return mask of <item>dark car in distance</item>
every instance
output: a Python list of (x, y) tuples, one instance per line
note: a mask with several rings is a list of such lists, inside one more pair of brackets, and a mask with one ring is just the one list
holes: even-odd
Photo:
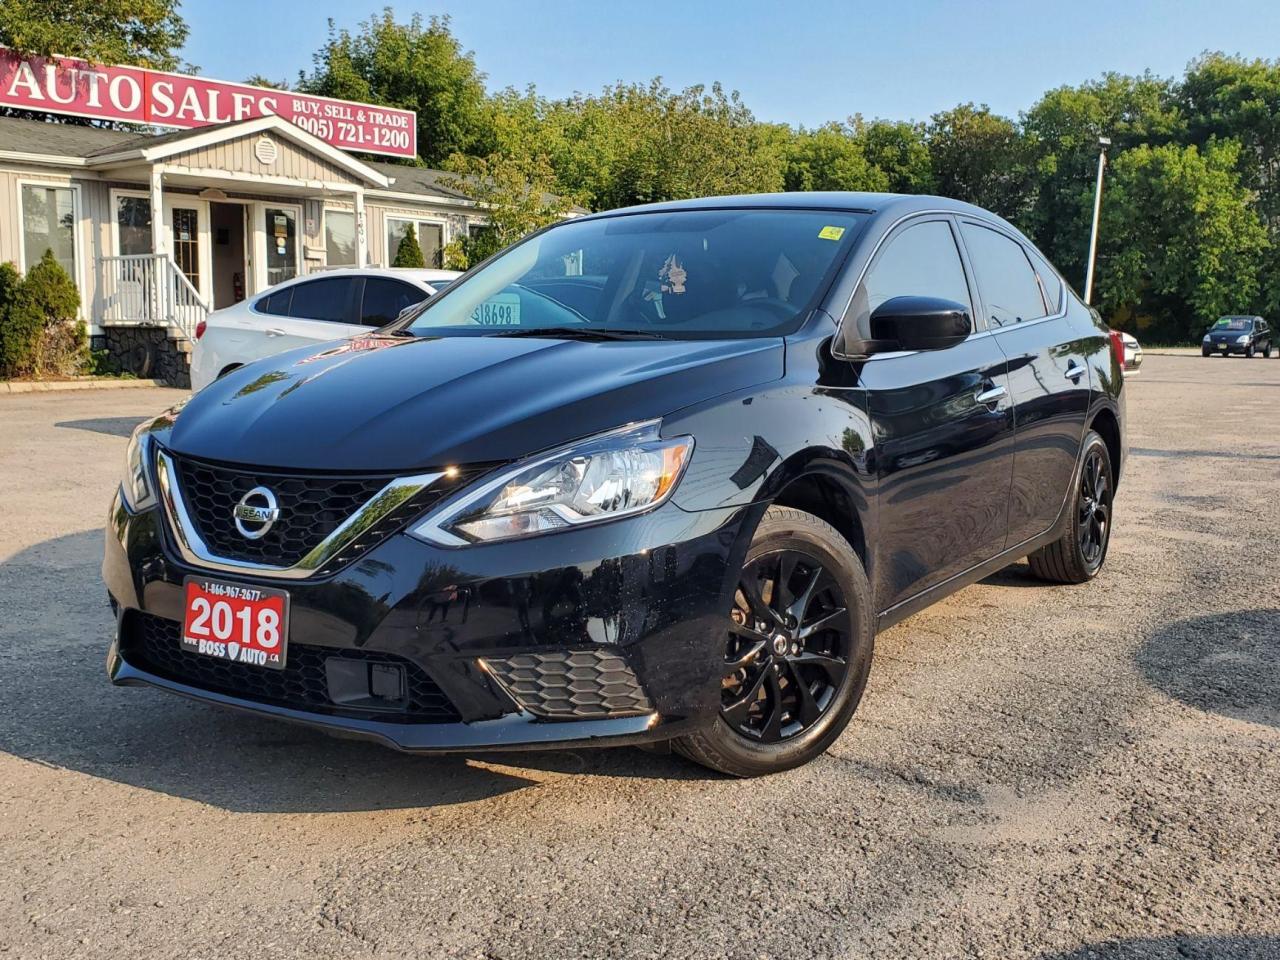
[(1266, 320), (1257, 316), (1226, 316), (1219, 319), (1205, 334), (1202, 340), (1202, 356), (1207, 357), (1217, 353), (1225, 355), (1236, 352), (1250, 359), (1260, 352), (1266, 359), (1272, 355), (1272, 333)]
[(802, 764), (827, 748), (847, 725), (864, 691), (876, 632), (1022, 557), (1045, 582), (1084, 583), (1105, 563), (1124, 451), (1123, 346), (1019, 231), (983, 209), (934, 197), (817, 193), (688, 200), (591, 215), (557, 224), (510, 247), (392, 326), (359, 338), (295, 350), (236, 370), (134, 433), (109, 517), (103, 573), (119, 620), (107, 667), (114, 684), (148, 684), (210, 702), (424, 753), (618, 744), (665, 746), (730, 775), (758, 775)]

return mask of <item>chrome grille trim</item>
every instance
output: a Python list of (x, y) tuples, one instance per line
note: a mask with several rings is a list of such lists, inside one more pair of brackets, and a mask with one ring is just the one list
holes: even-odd
[(155, 461), (160, 499), (178, 550), (185, 561), (194, 566), (218, 571), (281, 579), (298, 580), (312, 577), (370, 527), (444, 475), (439, 472), (394, 478), (294, 565), (285, 567), (257, 563), (218, 556), (203, 541), (192, 522), (182, 496), (173, 458), (159, 448)]

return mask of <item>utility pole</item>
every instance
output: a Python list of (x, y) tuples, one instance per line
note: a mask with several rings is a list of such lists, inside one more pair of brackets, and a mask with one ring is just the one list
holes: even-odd
[(1097, 172), (1091, 232), (1084, 297), (1086, 305), (1091, 304), (1095, 268), (1096, 251), (1103, 180), (1107, 156), (1107, 148), (1112, 144), (1109, 137), (1099, 137), (1098, 141), (1100, 149)]

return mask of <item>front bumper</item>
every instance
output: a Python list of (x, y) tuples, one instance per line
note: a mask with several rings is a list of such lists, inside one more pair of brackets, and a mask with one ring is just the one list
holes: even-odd
[(1211, 343), (1202, 343), (1202, 350), (1206, 350), (1218, 353), (1243, 354), (1247, 352), (1248, 344), (1241, 344), (1233, 342), (1215, 342)]
[[(157, 509), (132, 515), (116, 497), (109, 517), (102, 574), (117, 610), (117, 630), (108, 657), (108, 674), (115, 685), (145, 684), (211, 703), (376, 741), (409, 752), (440, 752), (636, 743), (667, 739), (709, 723), (718, 714), (724, 617), (749, 538), (762, 507), (690, 513), (670, 503), (639, 517), (519, 541), (454, 549), (435, 547), (403, 534), (394, 534), (330, 577), (290, 581), (218, 574), (180, 563)], [(192, 574), (238, 583), (288, 589), (291, 598), (287, 671), (299, 668), (288, 682), (261, 683), (262, 674), (209, 673), (205, 657), (186, 665), (169, 652), (156, 655), (156, 630), (176, 644), (183, 612), (183, 579)], [(400, 665), (440, 708), (415, 714), (407, 703), (375, 708), (334, 695), (330, 662), (365, 658)]]

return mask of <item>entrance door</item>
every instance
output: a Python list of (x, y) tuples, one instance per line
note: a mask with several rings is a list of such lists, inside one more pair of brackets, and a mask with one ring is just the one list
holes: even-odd
[(247, 292), (246, 204), (211, 202), (210, 207), (210, 224), (212, 272), (212, 305), (214, 309), (222, 309), (244, 300)]
[[(202, 301), (207, 304), (211, 301), (211, 261), (208, 218), (208, 205), (205, 201), (178, 196), (165, 198), (164, 217), (172, 259), (195, 290)], [(174, 289), (174, 307), (179, 323), (189, 332), (205, 315), (203, 307), (193, 301), (185, 289)]]
[(263, 254), (259, 260), (265, 267), (265, 285), (269, 287), (297, 276), (299, 272), (299, 233), (298, 228), (299, 208), (291, 205), (261, 204), (258, 208), (260, 220), (261, 241), (264, 245)]

